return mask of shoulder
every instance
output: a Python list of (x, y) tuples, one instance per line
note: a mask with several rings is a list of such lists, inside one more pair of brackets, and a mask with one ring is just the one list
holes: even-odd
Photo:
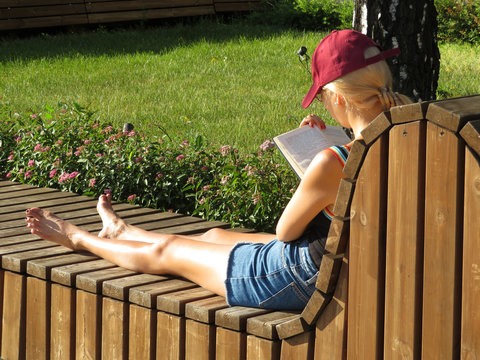
[(318, 182), (331, 181), (338, 182), (343, 175), (342, 171), (343, 169), (343, 163), (338, 159), (339, 155), (334, 151), (330, 148), (327, 148), (317, 154), (312, 161), (307, 170), (304, 177), (304, 182), (310, 182), (318, 184)]

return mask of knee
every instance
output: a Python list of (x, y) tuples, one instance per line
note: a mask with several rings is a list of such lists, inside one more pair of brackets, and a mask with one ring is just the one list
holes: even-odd
[(169, 273), (168, 257), (169, 251), (168, 251), (175, 239), (175, 236), (167, 236), (164, 241), (152, 244), (148, 250), (148, 256), (150, 257), (150, 261), (148, 263), (152, 265), (152, 267), (149, 272), (160, 274), (164, 274)]
[(202, 240), (209, 241), (221, 239), (224, 237), (225, 230), (218, 228), (214, 228), (209, 230), (208, 231), (201, 235)]

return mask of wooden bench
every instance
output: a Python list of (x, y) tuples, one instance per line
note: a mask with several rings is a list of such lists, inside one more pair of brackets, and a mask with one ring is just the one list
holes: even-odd
[(259, 0), (0, 0), (0, 30), (15, 30), (33, 28), (60, 27), (64, 26), (136, 21), (143, 21), (157, 19), (217, 14), (227, 12), (250, 11), (259, 5)]
[[(85, 253), (76, 253), (32, 236), (24, 226), (24, 209), (33, 206), (45, 207), (92, 232), (100, 231), (101, 223), (91, 198), (4, 181), (0, 182), (0, 295), (2, 323), (0, 357), (4, 359), (30, 358), (37, 359), (99, 358), (106, 359), (288, 359), (461, 358), (480, 357), (480, 313), (477, 300), (480, 296), (480, 164), (480, 95), (444, 101), (407, 105), (380, 115), (364, 132), (364, 140), (355, 142), (348, 160), (335, 207), (335, 213), (317, 283), (317, 290), (301, 313), (227, 306), (224, 299), (183, 279), (167, 276), (137, 274)], [(114, 209), (129, 222), (151, 231), (185, 233), (201, 233), (214, 226), (228, 228), (225, 224), (117, 203)]]

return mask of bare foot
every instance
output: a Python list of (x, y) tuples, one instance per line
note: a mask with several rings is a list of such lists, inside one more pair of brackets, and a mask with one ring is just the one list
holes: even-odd
[(114, 238), (121, 239), (124, 232), (125, 232), (128, 225), (117, 215), (113, 209), (111, 202), (111, 194), (105, 195), (100, 195), (97, 205), (97, 210), (102, 220), (103, 226), (102, 230), (99, 232), (98, 236), (102, 238)]
[(59, 218), (51, 212), (38, 208), (33, 208), (26, 211), (27, 218), (26, 216), (27, 227), (30, 228), (31, 233), (36, 235), (46, 240), (52, 241), (59, 244), (74, 250), (77, 248), (77, 243), (76, 239), (85, 232), (76, 226), (65, 221)]

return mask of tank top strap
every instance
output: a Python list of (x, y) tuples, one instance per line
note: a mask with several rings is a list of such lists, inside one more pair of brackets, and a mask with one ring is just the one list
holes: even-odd
[[(336, 146), (329, 147), (327, 150), (332, 152), (337, 159), (342, 165), (342, 167), (344, 167), (351, 149), (348, 145), (343, 145), (339, 146), (335, 145)], [(321, 212), (327, 219), (332, 220), (335, 215), (334, 214), (334, 213), (326, 208), (324, 208)]]
[(333, 153), (338, 160), (342, 165), (342, 167), (344, 167), (351, 149), (346, 145), (342, 145), (340, 146), (334, 145), (336, 146), (329, 147), (327, 150)]

